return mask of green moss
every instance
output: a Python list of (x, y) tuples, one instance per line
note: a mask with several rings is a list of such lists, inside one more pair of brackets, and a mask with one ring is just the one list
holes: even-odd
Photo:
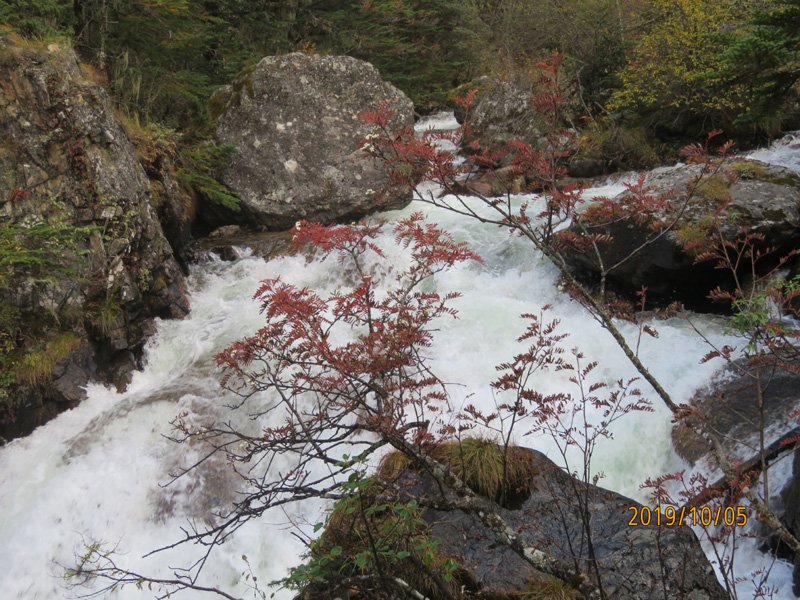
[(737, 175), (739, 179), (746, 180), (761, 181), (778, 185), (784, 185), (796, 187), (800, 184), (800, 177), (788, 171), (782, 174), (774, 173), (769, 172), (765, 165), (756, 161), (744, 160), (735, 163), (729, 167), (730, 171)]
[(115, 293), (111, 293), (101, 301), (96, 303), (92, 303), (87, 312), (88, 319), (92, 325), (100, 331), (103, 335), (107, 335), (122, 324), (120, 318), (123, 312)]
[(242, 90), (246, 90), (247, 94), (251, 97), (255, 96), (252, 75), (258, 65), (254, 64), (246, 68), (239, 73), (229, 88), (224, 91), (221, 89), (214, 93), (209, 101), (209, 110), (212, 122), (216, 121), (229, 106), (240, 106), (242, 99)]
[(700, 180), (695, 189), (695, 195), (692, 201), (696, 203), (703, 202), (709, 202), (715, 205), (720, 206), (730, 199), (730, 189), (731, 183), (728, 178), (718, 174)]
[(781, 221), (786, 220), (786, 215), (784, 211), (779, 209), (774, 210), (768, 210), (764, 212), (764, 216), (767, 220), (776, 221)]
[(493, 81), (486, 79), (485, 80), (477, 79), (461, 85), (451, 90), (448, 94), (447, 107), (454, 108), (461, 106), (452, 99), (457, 98), (465, 99), (468, 93), (475, 88), (476, 92), (472, 101), (472, 107), (475, 107), (485, 94), (493, 86)]
[(612, 123), (596, 123), (582, 131), (581, 147), (575, 158), (589, 158), (600, 159), (618, 167), (632, 169), (651, 169), (676, 157), (674, 150), (653, 140), (648, 134), (645, 128), (625, 128)]
[[(353, 590), (351, 576), (376, 571), (374, 548), (379, 549), (380, 570), (404, 581), (431, 600), (444, 600), (445, 596), (432, 580), (419, 569), (409, 557), (413, 557), (445, 580), (444, 573), (453, 573), (454, 561), (436, 550), (438, 543), (431, 540), (431, 526), (417, 515), (418, 507), (408, 510), (411, 505), (397, 504), (376, 505), (370, 496), (373, 480), (363, 480), (360, 494), (338, 502), (329, 515), (322, 535), (312, 546), (312, 558), (325, 566), (324, 573), (316, 573), (326, 579), (317, 585), (310, 576), (309, 583), (297, 598), (349, 597)], [(469, 576), (463, 571), (445, 581), (451, 596), (462, 598), (462, 585)], [(336, 577), (325, 577), (325, 573), (344, 575), (345, 586), (330, 585), (330, 581)]]

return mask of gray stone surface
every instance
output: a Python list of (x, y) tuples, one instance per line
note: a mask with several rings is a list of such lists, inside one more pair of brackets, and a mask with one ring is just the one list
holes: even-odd
[[(115, 360), (117, 353), (139, 355), (152, 327), (152, 317), (182, 317), (189, 309), (183, 277), (154, 209), (151, 185), (139, 161), (133, 143), (116, 118), (105, 90), (84, 76), (73, 51), (54, 43), (44, 48), (19, 45), (0, 36), (0, 226), (26, 227), (43, 223), (55, 228), (89, 228), (92, 232), (59, 257), (62, 266), (74, 267), (74, 274), (67, 271), (16, 277), (20, 284), (2, 289), (2, 302), (20, 309), (29, 321), (37, 324), (35, 335), (43, 338), (52, 333), (51, 316), (70, 311), (72, 332), (84, 342), (58, 363), (48, 384), (13, 391), (5, 402), (16, 403), (7, 410), (18, 426), (0, 421), (4, 437), (21, 434), (85, 397), (83, 386)], [(100, 306), (108, 308), (106, 320), (99, 317)]]
[(383, 166), (358, 148), (359, 141), (372, 130), (359, 119), (361, 113), (377, 109), (388, 100), (396, 112), (389, 129), (396, 131), (413, 125), (413, 104), (403, 93), (384, 81), (373, 65), (349, 57), (295, 54), (266, 57), (212, 97), (211, 106), (215, 116), (218, 143), (237, 145), (237, 153), (222, 176), (223, 182), (241, 198), (241, 213), (224, 213), (217, 208), (216, 222), (231, 221), (276, 230), (289, 229), (300, 219), (326, 223), (356, 219), (373, 211), (401, 205), (410, 200), (409, 191), (399, 191), (397, 195), (381, 196), (378, 192), (388, 184), (388, 176)]
[[(660, 529), (653, 522), (648, 526), (629, 526), (633, 512), (630, 507), (641, 509), (642, 505), (617, 493), (580, 483), (539, 452), (530, 449), (533, 459), (533, 479), (530, 496), (515, 509), (500, 509), (498, 513), (509, 528), (527, 544), (585, 574), (589, 572), (588, 545), (579, 510), (580, 498), (586, 498), (592, 521), (592, 539), (603, 589), (607, 598), (647, 600), (680, 599), (705, 600), (723, 600), (728, 597), (719, 583), (694, 533), (686, 526), (664, 527)], [(442, 541), (438, 551), (457, 558), (460, 567), (467, 569), (484, 595), (520, 593), (531, 580), (543, 578), (541, 573), (505, 546), (496, 543), (494, 535), (475, 514), (457, 510), (426, 509), (421, 516), (432, 526), (432, 538)], [(416, 483), (408, 483), (413, 494), (432, 499), (440, 498), (439, 488), (429, 475), (416, 474)]]
[[(800, 178), (788, 169), (755, 161), (748, 161), (739, 166), (732, 165), (740, 176), (731, 183), (723, 174), (714, 175), (712, 182), (700, 186), (690, 200), (677, 226), (665, 235), (646, 245), (648, 241), (658, 237), (660, 230), (652, 230), (645, 224), (636, 224), (631, 218), (619, 219), (607, 225), (587, 226), (587, 232), (611, 235), (612, 242), (598, 244), (604, 266), (615, 265), (641, 246), (634, 258), (626, 261), (609, 273), (609, 282), (630, 295), (647, 286), (649, 299), (677, 300), (689, 307), (700, 310), (708, 307), (707, 294), (715, 288), (732, 289), (733, 281), (730, 273), (723, 269), (717, 269), (714, 260), (695, 264), (695, 254), (685, 251), (685, 238), (681, 239), (681, 230), (703, 227), (703, 222), (716, 214), (725, 198), (730, 197), (731, 203), (720, 212), (720, 231), (724, 240), (735, 241), (744, 237), (743, 229), (765, 236), (760, 248), (774, 248), (774, 261), (762, 260), (761, 267), (773, 266), (778, 257), (800, 246)], [(650, 173), (646, 182), (653, 195), (672, 193), (665, 216), (667, 221), (685, 202), (687, 186), (700, 172), (699, 166), (684, 166)], [(576, 251), (568, 245), (563, 252), (567, 262), (591, 280), (593, 274), (599, 274), (597, 258), (590, 252)], [(618, 201), (631, 192), (625, 191), (613, 200)], [(581, 232), (580, 227), (573, 225), (570, 231)]]
[[(673, 445), (678, 454), (693, 464), (709, 453), (708, 444), (690, 429), (691, 423), (717, 436), (721, 440), (725, 451), (736, 458), (746, 460), (756, 456), (759, 443), (760, 416), (754, 366), (748, 364), (747, 359), (738, 359), (735, 366), (729, 365), (709, 383), (708, 387), (697, 392), (690, 402), (695, 414), (677, 425), (672, 432)], [(793, 428), (797, 422), (790, 416), (800, 405), (800, 373), (774, 367), (765, 362), (759, 370), (762, 379), (765, 423), (765, 442), (767, 446)], [(798, 363), (794, 362), (793, 368), (798, 368)]]

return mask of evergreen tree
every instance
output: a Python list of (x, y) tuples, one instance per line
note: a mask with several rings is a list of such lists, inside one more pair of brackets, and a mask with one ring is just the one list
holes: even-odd
[(444, 103), (450, 90), (471, 76), (471, 70), (477, 62), (480, 45), (476, 40), (482, 27), (473, 0), (366, 0), (359, 2), (344, 0), (333, 0), (310, 16), (314, 21), (307, 23), (308, 30), (314, 32), (310, 40), (318, 41), (322, 51), (342, 53), (370, 62), (379, 69), (383, 77), (405, 92), (423, 109)]
[(780, 116), (783, 100), (800, 78), (800, 0), (773, 0), (763, 9), (755, 11), (745, 35), (738, 38), (728, 37), (728, 48), (719, 56), (723, 66), (719, 74), (722, 84), (726, 86), (736, 85), (744, 89), (746, 102), (737, 119), (738, 123), (759, 126), (763, 128), (775, 125), (775, 118)]

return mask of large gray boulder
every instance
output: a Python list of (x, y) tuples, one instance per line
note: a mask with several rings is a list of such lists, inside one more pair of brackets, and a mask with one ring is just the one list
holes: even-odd
[(484, 144), (494, 149), (499, 149), (513, 140), (523, 141), (535, 147), (539, 144), (546, 130), (546, 124), (531, 102), (532, 94), (530, 90), (493, 77), (483, 77), (475, 82), (475, 87), (478, 91), (473, 99), (473, 104), (466, 115), (459, 114), (462, 118), (468, 120), (471, 129), (472, 139), (480, 139)]
[[(615, 265), (637, 250), (636, 255), (612, 270), (608, 275), (609, 283), (624, 293), (633, 294), (646, 285), (649, 300), (679, 301), (689, 307), (699, 310), (709, 309), (707, 294), (715, 288), (732, 289), (732, 275), (724, 269), (717, 269), (714, 261), (696, 263), (692, 244), (707, 238), (712, 231), (710, 224), (722, 205), (730, 198), (730, 204), (720, 212), (720, 232), (724, 240), (734, 242), (743, 238), (745, 230), (763, 235), (765, 240), (758, 247), (774, 249), (774, 260), (800, 246), (800, 177), (786, 168), (749, 160), (731, 165), (732, 180), (721, 174), (706, 177), (691, 198), (676, 227), (661, 237), (659, 229), (651, 229), (647, 223), (636, 223), (632, 218), (619, 218), (605, 224), (585, 227), (587, 232), (608, 235), (612, 241), (598, 245), (604, 266)], [(681, 166), (659, 170), (648, 175), (647, 183), (652, 195), (672, 194), (663, 215), (667, 222), (685, 203), (687, 188), (700, 173), (700, 166)], [(576, 274), (590, 282), (599, 272), (597, 257), (591, 252), (583, 251), (567, 242), (563, 250), (566, 262), (576, 269)], [(775, 262), (765, 258), (759, 265), (763, 268), (774, 266)], [(568, 231), (580, 235), (585, 230), (574, 224)], [(627, 190), (612, 200), (617, 203), (630, 194)]]
[(359, 119), (359, 114), (377, 109), (388, 100), (395, 113), (388, 126), (393, 132), (413, 125), (413, 104), (403, 93), (381, 79), (379, 72), (371, 64), (348, 57), (295, 54), (267, 57), (240, 75), (233, 83), (218, 90), (211, 101), (218, 143), (237, 146), (237, 152), (221, 180), (241, 198), (241, 211), (237, 213), (217, 211), (216, 220), (249, 224), (272, 230), (289, 229), (299, 219), (326, 223), (358, 218), (373, 211), (402, 205), (411, 199), (408, 191), (387, 195), (378, 194), (390, 182), (384, 166), (358, 149), (359, 141), (372, 130)]
[[(581, 514), (581, 503), (586, 502), (591, 521), (592, 543), (603, 590), (608, 598), (647, 600), (662, 600), (666, 596), (678, 600), (722, 600), (727, 598), (694, 533), (685, 525), (658, 528), (652, 518), (647, 526), (641, 524), (642, 505), (620, 494), (578, 481), (537, 450), (523, 449), (530, 457), (530, 486), (519, 491), (519, 497), (507, 508), (497, 507), (497, 513), (513, 534), (530, 547), (536, 548), (558, 563), (582, 573), (586, 579), (597, 583), (597, 576), (589, 564), (589, 546)], [(441, 508), (426, 508), (419, 516), (431, 526), (430, 537), (439, 541), (438, 551), (445, 556), (455, 556), (474, 587), (487, 597), (512, 597), (525, 595), (526, 585), (543, 578), (542, 573), (506, 546), (496, 542), (496, 533), (486, 526), (476, 511), (443, 508), (449, 502), (457, 504), (457, 494), (450, 490), (443, 490), (430, 474), (410, 471), (399, 474), (396, 485), (412, 496), (421, 498)]]
[(577, 152), (578, 146), (572, 136), (565, 133), (553, 139), (548, 139), (548, 134), (552, 128), (532, 101), (534, 96), (530, 88), (505, 81), (492, 77), (484, 76), (473, 82), (460, 87), (456, 93), (462, 96), (471, 89), (477, 90), (469, 111), (457, 110), (456, 115), (460, 121), (468, 120), (470, 127), (470, 135), (462, 149), (462, 153), (471, 154), (477, 151), (468, 144), (478, 141), (480, 151), (487, 150), (503, 155), (497, 161), (498, 166), (504, 167), (510, 165), (516, 152), (507, 145), (513, 141), (525, 142), (534, 149), (547, 153), (554, 152), (567, 155)]

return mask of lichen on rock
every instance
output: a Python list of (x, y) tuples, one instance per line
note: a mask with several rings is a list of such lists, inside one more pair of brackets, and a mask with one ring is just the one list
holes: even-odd
[[(3, 408), (6, 422), (13, 417), (21, 423), (26, 407), (40, 416), (29, 419), (26, 428), (80, 399), (82, 385), (117, 362), (122, 355), (135, 357), (129, 366), (134, 368), (155, 317), (180, 317), (189, 311), (182, 275), (152, 205), (152, 190), (129, 137), (113, 114), (108, 94), (98, 85), (83, 77), (75, 54), (67, 47), (54, 44), (42, 48), (15, 42), (11, 35), (0, 39), (0, 221), (7, 257), (14, 260), (0, 276), (0, 295), (4, 304), (17, 308), (20, 319), (29, 324), (12, 342), (16, 350), (2, 356), (3, 373), (16, 373), (18, 362), (41, 341), (58, 332), (70, 333), (89, 344), (80, 343), (57, 363), (46, 378), (12, 394), (15, 406), (7, 395)], [(4, 423), (0, 435), (14, 435), (14, 424)], [(26, 252), (35, 259), (24, 262)]]
[(376, 109), (388, 101), (394, 114), (389, 127), (396, 132), (413, 124), (413, 104), (403, 93), (382, 80), (377, 70), (369, 64), (349, 57), (294, 54), (266, 57), (256, 65), (242, 72), (233, 83), (218, 90), (211, 99), (211, 109), (216, 118), (217, 139), (220, 144), (235, 145), (238, 149), (229, 167), (223, 171), (222, 181), (241, 198), (241, 212), (234, 212), (207, 205), (200, 208), (210, 215), (206, 220), (216, 223), (236, 223), (274, 230), (289, 229), (300, 219), (326, 223), (357, 219), (371, 212), (401, 205), (411, 200), (408, 190), (397, 190), (397, 194), (380, 199), (368, 191), (385, 188), (389, 181), (385, 168), (358, 148), (359, 141), (371, 131), (359, 118), (359, 114)]

